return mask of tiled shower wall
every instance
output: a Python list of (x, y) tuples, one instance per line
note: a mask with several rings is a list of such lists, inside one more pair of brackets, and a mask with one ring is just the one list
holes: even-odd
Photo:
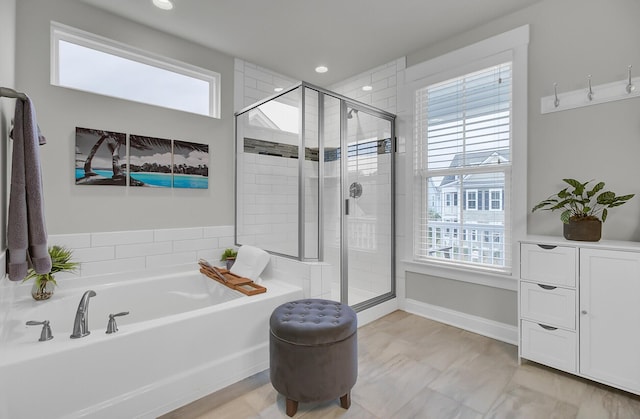
[[(354, 270), (363, 273), (358, 278), (354, 277), (350, 278), (350, 285), (374, 293), (383, 292), (388, 285), (388, 275), (379, 275), (388, 265), (389, 259), (380, 259), (379, 252), (390, 254), (392, 239), (390, 226), (378, 220), (368, 220), (363, 217), (362, 222), (356, 222), (350, 234), (350, 242), (360, 242), (361, 249), (356, 249), (352, 254), (350, 265)], [(405, 66), (405, 59), (401, 58), (331, 86), (329, 90), (392, 113), (397, 112), (397, 91), (398, 81), (402, 79)], [(236, 108), (247, 106), (257, 101), (274, 94), (273, 90), (281, 80), (286, 77), (236, 59)], [(324, 237), (325, 241), (325, 260), (329, 265), (326, 269), (331, 271), (330, 276), (337, 280), (339, 263), (339, 212), (334, 210), (340, 203), (334, 199), (341, 183), (325, 179)], [(325, 134), (334, 133), (339, 136), (338, 102), (328, 101), (325, 116), (329, 122), (325, 127)], [(365, 180), (368, 190), (374, 189), (381, 178), (387, 176), (391, 168), (388, 154), (378, 154), (379, 174)], [(368, 213), (379, 214), (388, 213), (388, 202), (393, 198), (389, 196), (375, 196), (379, 203), (375, 204), (362, 202), (363, 205), (375, 205), (375, 209), (369, 209)], [(377, 237), (376, 247), (379, 251), (371, 252), (365, 244), (373, 239), (365, 236), (373, 231)], [(334, 162), (328, 162), (325, 166), (325, 176), (338, 175), (339, 171)], [(310, 209), (314, 193), (307, 183), (305, 189), (306, 209)], [(308, 130), (318, 124), (307, 124), (306, 138), (313, 138), (317, 133)], [(363, 85), (372, 86), (372, 90), (367, 92), (362, 90)], [(317, 167), (309, 168), (312, 173), (317, 173)], [(309, 105), (318, 103), (312, 99), (307, 101)], [(306, 226), (307, 231), (312, 231), (314, 226)], [(336, 146), (336, 144), (325, 144), (325, 146)], [(269, 217), (269, 213), (265, 212), (264, 217)], [(382, 186), (388, 190), (388, 184)], [(308, 239), (314, 236), (307, 234)], [(386, 267), (379, 266), (387, 263)], [(337, 123), (332, 125), (331, 120)], [(268, 219), (262, 218), (267, 223)]]
[[(406, 59), (403, 57), (388, 63), (380, 66), (330, 86), (329, 89), (335, 92), (394, 114), (397, 114), (397, 94), (398, 80), (402, 79), (404, 71), (406, 67)], [(363, 91), (362, 87), (366, 85), (372, 86), (372, 91)]]

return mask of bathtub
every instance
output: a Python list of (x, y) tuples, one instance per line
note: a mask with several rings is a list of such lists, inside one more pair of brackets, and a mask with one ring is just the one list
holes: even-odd
[[(102, 418), (127, 417), (154, 418), (258, 372), (268, 368), (268, 319), (273, 309), (284, 302), (303, 297), (303, 290), (276, 280), (265, 281), (268, 292), (248, 297), (223, 286), (195, 271), (140, 277), (121, 278), (113, 276), (62, 281), (51, 300), (39, 303), (31, 299), (28, 285), (7, 286), (0, 302), (2, 325), (0, 329), (0, 418)], [(70, 340), (76, 310), (82, 294), (89, 288), (97, 293), (89, 302), (89, 336)], [(39, 343), (41, 326), (25, 326), (27, 320), (49, 320), (54, 339)], [(114, 334), (105, 334), (109, 314), (130, 311), (129, 315), (117, 318), (119, 331)]]

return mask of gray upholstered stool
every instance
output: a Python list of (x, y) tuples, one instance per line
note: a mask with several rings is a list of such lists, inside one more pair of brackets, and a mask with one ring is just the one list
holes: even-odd
[(355, 313), (349, 306), (333, 301), (318, 299), (304, 299), (283, 304), (275, 309), (270, 318), (270, 378), (275, 389), (286, 398), (286, 414), (291, 417), (297, 412), (298, 402), (322, 402), (339, 398), (343, 408), (348, 409), (350, 405), (350, 392), (357, 379), (357, 318)]

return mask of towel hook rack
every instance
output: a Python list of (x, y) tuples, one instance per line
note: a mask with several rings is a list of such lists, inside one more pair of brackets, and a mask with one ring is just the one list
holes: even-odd
[(593, 99), (594, 94), (592, 89), (591, 78), (592, 77), (590, 74), (587, 76), (588, 82), (588, 90), (587, 97), (589, 101), (592, 101)]
[(0, 97), (17, 98), (15, 99), (27, 100), (27, 98), (26, 94), (22, 93), (10, 88), (4, 87), (0, 87)]
[(558, 97), (557, 87), (557, 83), (554, 83), (554, 92), (555, 98), (554, 103), (554, 107), (559, 107), (560, 103), (560, 101)]

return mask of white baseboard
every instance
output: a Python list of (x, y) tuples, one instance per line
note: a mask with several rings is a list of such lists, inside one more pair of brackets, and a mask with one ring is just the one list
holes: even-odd
[(357, 313), (358, 321), (358, 328), (378, 319), (399, 309), (398, 302), (398, 298), (394, 298)]
[(401, 308), (405, 311), (430, 319), (453, 326), (508, 343), (518, 345), (518, 331), (517, 327), (461, 312), (426, 303), (411, 299), (405, 299)]

